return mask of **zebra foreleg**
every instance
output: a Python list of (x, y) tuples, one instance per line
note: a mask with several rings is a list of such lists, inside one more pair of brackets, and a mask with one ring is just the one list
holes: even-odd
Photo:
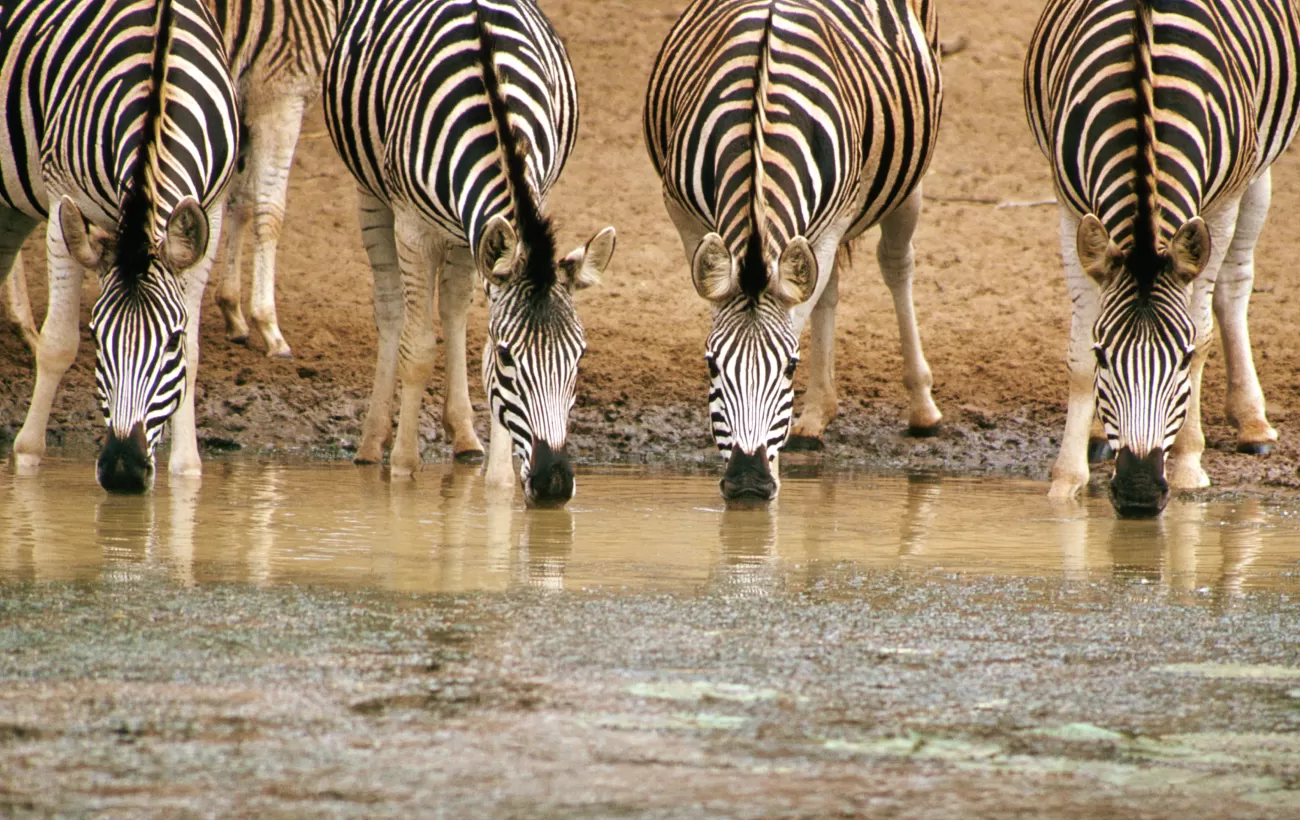
[(489, 436), (489, 449), (485, 473), (485, 485), (498, 492), (512, 491), (518, 480), (513, 464), (513, 444), (509, 431), (493, 414)]
[(1052, 468), (1052, 482), (1048, 497), (1060, 500), (1071, 500), (1089, 481), (1090, 473), (1088, 464), (1089, 438), (1096, 405), (1096, 358), (1093, 349), (1093, 328), (1100, 310), (1100, 291), (1097, 285), (1084, 271), (1079, 260), (1077, 245), (1079, 219), (1065, 207), (1061, 207), (1060, 233), (1062, 257), (1072, 309), (1070, 340), (1067, 355), (1069, 386), (1067, 417), (1059, 453)]
[(394, 236), (394, 214), (387, 205), (364, 190), (358, 188), (358, 212), (363, 242), (372, 268), (374, 285), (374, 312), (378, 336), (377, 362), (369, 406), (363, 426), (362, 444), (353, 459), (360, 464), (381, 462), (386, 448), (392, 445), (392, 404), (396, 381), (398, 348), (404, 315), (401, 277)]
[(398, 428), (389, 464), (392, 477), (407, 477), (420, 470), (419, 424), (424, 395), (435, 366), (436, 338), (433, 326), (434, 292), (433, 272), (442, 264), (442, 245), (418, 214), (402, 210), (395, 213), (394, 229), (404, 305), (404, 317), (398, 348), (398, 371), (400, 378), (400, 398)]
[(442, 427), (452, 444), (455, 460), (462, 462), (478, 461), (483, 457), (483, 448), (474, 430), (473, 410), (469, 395), (466, 341), (467, 317), (474, 289), (475, 269), (468, 248), (450, 250), (439, 276), (438, 306), (445, 349), (445, 383)]
[(785, 447), (792, 450), (819, 450), (823, 448), (822, 437), (827, 426), (837, 413), (837, 397), (834, 360), (835, 330), (835, 313), (838, 302), (839, 255), (837, 254), (824, 288), (811, 314), (811, 350), (807, 390), (804, 396), (804, 407)]
[(27, 415), (13, 446), (15, 464), (21, 470), (37, 468), (46, 452), (46, 430), (53, 401), (62, 378), (75, 358), (79, 342), (80, 297), (84, 271), (72, 257), (64, 241), (56, 205), (47, 224), (46, 238), (49, 302), (36, 350), (37, 377)]
[(909, 395), (908, 434), (915, 436), (932, 436), (937, 434), (942, 415), (931, 398), (932, 374), (924, 355), (914, 310), (912, 291), (914, 271), (914, 257), (912, 238), (919, 218), (922, 196), (919, 186), (898, 208), (881, 221), (881, 236), (877, 249), (877, 257), (882, 276), (892, 295), (898, 324), (904, 367), (904, 383)]
[(185, 272), (185, 297), (187, 316), (185, 341), (187, 360), (186, 380), (187, 388), (185, 395), (171, 420), (171, 442), (169, 460), (169, 473), (173, 476), (201, 476), (202, 466), (198, 446), (195, 402), (200, 343), (201, 309), (204, 295), (221, 236), (224, 208), (219, 205), (212, 208), (209, 214), (210, 233), (205, 253), (198, 263)]
[(1261, 454), (1270, 452), (1279, 435), (1267, 420), (1264, 399), (1254, 365), (1247, 321), (1249, 301), (1254, 281), (1254, 248), (1265, 221), (1271, 198), (1271, 170), (1266, 172), (1247, 189), (1240, 202), (1234, 233), (1218, 276), (1213, 299), (1213, 309), (1218, 322), (1225, 356), (1228, 386), (1225, 412), (1228, 419), (1238, 430), (1237, 452)]

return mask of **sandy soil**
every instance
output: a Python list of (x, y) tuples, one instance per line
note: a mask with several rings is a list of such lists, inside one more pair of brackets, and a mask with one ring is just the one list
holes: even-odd
[[(1009, 471), (1045, 478), (1064, 419), (1068, 304), (1058, 258), (1055, 207), (998, 207), (998, 203), (1042, 200), (1052, 196), (1048, 170), (1024, 123), (1020, 87), (1024, 49), (1041, 6), (1040, 0), (948, 0), (942, 7), (945, 38), (968, 37), (969, 47), (945, 61), (946, 102), (941, 143), (925, 185), (927, 200), (917, 241), (916, 305), (946, 427), (939, 439), (912, 440), (902, 437), (904, 405), (896, 327), (889, 296), (876, 273), (872, 244), (863, 245), (842, 285), (838, 347), (841, 418), (830, 428), (826, 457), (900, 467)], [(604, 286), (583, 294), (581, 310), (590, 335), (574, 429), (576, 447), (585, 459), (704, 458), (709, 451), (702, 352), (708, 311), (690, 284), (683, 252), (661, 204), (660, 187), (641, 141), (640, 118), (647, 75), (659, 44), (685, 3), (680, 0), (543, 0), (543, 6), (567, 42), (580, 86), (583, 119), (578, 146), (551, 201), (563, 246), (577, 245), (605, 224), (618, 227), (618, 251)], [(314, 449), (345, 455), (361, 431), (375, 352), (369, 274), (358, 234), (351, 180), (334, 154), (317, 108), (306, 123), (293, 174), (288, 217), (280, 250), (278, 291), (281, 325), (296, 355), (291, 361), (267, 360), (260, 351), (226, 343), (220, 316), (210, 299), (203, 315), (203, 357), (198, 396), (200, 435), (210, 452), (235, 447)], [(1286, 422), (1300, 400), (1295, 378), (1300, 354), (1285, 332), (1300, 283), (1285, 264), (1300, 253), (1293, 217), (1300, 208), (1300, 165), (1293, 151), (1276, 166), (1272, 219), (1261, 240), (1251, 322), (1261, 380), (1282, 439), (1274, 455), (1263, 459), (1234, 455), (1234, 435), (1222, 416), (1224, 371), (1217, 351), (1206, 371), (1207, 469), (1218, 484), (1299, 486), (1300, 441)], [(86, 333), (81, 356), (64, 383), (51, 423), (52, 444), (90, 436), (102, 429), (93, 399), (92, 346)], [(0, 431), (10, 439), (23, 419), (32, 382), (31, 359), (15, 334), (0, 333)], [(431, 457), (445, 455), (439, 432), (440, 401), (429, 401), (423, 428)], [(42, 304), (43, 268), (37, 242), (26, 255), (34, 299)], [(483, 337), (484, 306), (480, 296), (471, 325), (472, 357)], [(429, 393), (440, 396), (440, 374)]]

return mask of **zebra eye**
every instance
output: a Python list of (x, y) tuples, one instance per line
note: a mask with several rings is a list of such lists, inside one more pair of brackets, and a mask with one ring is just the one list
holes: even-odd
[(784, 374), (786, 379), (793, 379), (795, 374), (796, 368), (799, 362), (799, 357), (792, 357), (785, 367)]
[(179, 349), (183, 338), (183, 332), (179, 330), (172, 332), (166, 344), (166, 352), (173, 353)]
[(1194, 346), (1189, 346), (1185, 351), (1180, 365), (1180, 369), (1186, 369), (1190, 367), (1191, 361), (1195, 353), (1196, 349)]
[(716, 379), (719, 377), (720, 373), (719, 369), (714, 358), (711, 354), (706, 354), (705, 359), (708, 367), (709, 373), (711, 379)]
[(1094, 345), (1094, 352), (1096, 357), (1098, 368), (1103, 369), (1108, 368), (1108, 363), (1106, 355), (1104, 351), (1100, 345)]
[(515, 363), (514, 359), (508, 347), (503, 343), (497, 345), (497, 356), (501, 365), (505, 367), (514, 367)]

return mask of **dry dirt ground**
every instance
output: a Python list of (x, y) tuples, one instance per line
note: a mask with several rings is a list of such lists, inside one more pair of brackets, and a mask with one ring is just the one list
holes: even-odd
[[(1024, 123), (1020, 67), (1042, 0), (946, 0), (941, 6), (945, 39), (966, 38), (969, 47), (945, 61), (946, 101), (940, 146), (924, 185), (927, 199), (918, 236), (915, 301), (946, 427), (938, 439), (914, 440), (902, 437), (904, 402), (896, 328), (891, 303), (874, 265), (874, 232), (868, 235), (842, 285), (837, 352), (842, 416), (831, 425), (823, 458), (903, 468), (1009, 472), (1045, 478), (1064, 419), (1068, 304), (1059, 262), (1054, 206), (998, 207), (999, 203), (1042, 200), (1052, 196), (1048, 170)], [(660, 186), (645, 152), (640, 126), (644, 90), (656, 49), (685, 3), (680, 0), (541, 0), (567, 44), (581, 89), (582, 119), (579, 143), (551, 200), (563, 248), (578, 244), (607, 223), (618, 227), (618, 250), (604, 286), (582, 294), (581, 310), (589, 335), (573, 438), (581, 459), (701, 459), (709, 453), (702, 354), (709, 313), (690, 285), (684, 253), (661, 203)], [(236, 447), (346, 455), (361, 430), (375, 354), (368, 266), (359, 239), (352, 182), (334, 153), (317, 106), (306, 122), (293, 173), (288, 215), (279, 254), (278, 302), (282, 327), (295, 353), (293, 360), (267, 360), (259, 349), (231, 346), (211, 298), (204, 309), (198, 404), (200, 435), (210, 454)], [(1261, 379), (1281, 441), (1273, 455), (1262, 459), (1233, 454), (1234, 437), (1222, 414), (1224, 370), (1217, 352), (1208, 365), (1205, 386), (1207, 468), (1219, 486), (1299, 486), (1300, 441), (1288, 419), (1300, 406), (1295, 375), (1300, 353), (1287, 332), (1300, 282), (1288, 265), (1299, 256), (1300, 160), (1294, 150), (1276, 165), (1272, 216), (1260, 244), (1251, 322)], [(93, 346), (84, 333), (81, 355), (66, 379), (51, 420), (52, 444), (87, 440), (103, 428), (93, 398)], [(11, 439), (23, 419), (32, 382), (31, 359), (16, 334), (0, 333), (0, 440)], [(431, 384), (423, 429), (431, 458), (447, 455), (439, 434), (441, 374)], [(25, 253), (36, 307), (43, 310), (43, 267), (36, 239)], [(485, 311), (480, 294), (471, 323), (471, 362), (483, 337)]]

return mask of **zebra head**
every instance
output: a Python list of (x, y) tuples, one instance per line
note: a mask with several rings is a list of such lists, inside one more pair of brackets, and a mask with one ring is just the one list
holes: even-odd
[(1096, 364), (1096, 407), (1116, 460), (1110, 487), (1111, 502), (1120, 516), (1138, 517), (1159, 515), (1169, 499), (1169, 486), (1165, 477), (1165, 457), (1185, 421), (1192, 388), (1190, 370), (1197, 347), (1197, 327), (1189, 309), (1190, 285), (1203, 271), (1210, 257), (1211, 237), (1203, 220), (1196, 216), (1182, 226), (1164, 248), (1145, 251), (1136, 244), (1125, 251), (1115, 244), (1097, 217), (1088, 214), (1081, 223), (1077, 237), (1077, 249), (1082, 267), (1101, 286), (1101, 304), (1093, 335)]
[(714, 439), (728, 465), (719, 487), (727, 500), (746, 498), (773, 500), (779, 491), (779, 478), (772, 466), (791, 432), (793, 408), (793, 380), (799, 357), (799, 340), (791, 316), (791, 308), (811, 298), (817, 281), (817, 261), (807, 240), (798, 236), (781, 253), (773, 274), (764, 263), (758, 241), (752, 241), (740, 271), (721, 235), (712, 232), (704, 237), (692, 257), (692, 277), (698, 293), (712, 304), (712, 329), (706, 341), (706, 359), (710, 376), (709, 405)]
[(74, 259), (86, 269), (98, 271), (101, 292), (91, 311), (91, 329), (97, 345), (96, 374), (97, 393), (108, 428), (108, 439), (96, 465), (99, 484), (111, 492), (137, 493), (146, 491), (152, 483), (154, 451), (165, 424), (180, 405), (187, 387), (186, 326), (188, 317), (181, 274), (204, 256), (208, 241), (208, 218), (199, 203), (192, 197), (184, 197), (168, 219), (163, 242), (130, 242), (138, 247), (128, 248), (127, 237), (135, 233), (121, 230), (116, 238), (87, 221), (69, 197), (61, 201), (59, 220), (66, 246)]
[[(575, 400), (578, 365), (586, 347), (584, 329), (575, 309), (574, 292), (598, 283), (614, 252), (615, 230), (609, 226), (562, 259), (528, 259), (532, 249), (523, 247), (509, 221), (496, 215), (486, 225), (476, 253), (476, 265), (485, 282), (489, 300), (489, 323), (483, 361), (483, 378), (492, 416), (510, 434), (513, 454), (521, 460), (520, 478), (529, 505), (563, 505), (574, 495), (574, 475), (567, 451), (567, 421)], [(549, 268), (549, 275), (538, 275), (538, 268)]]

